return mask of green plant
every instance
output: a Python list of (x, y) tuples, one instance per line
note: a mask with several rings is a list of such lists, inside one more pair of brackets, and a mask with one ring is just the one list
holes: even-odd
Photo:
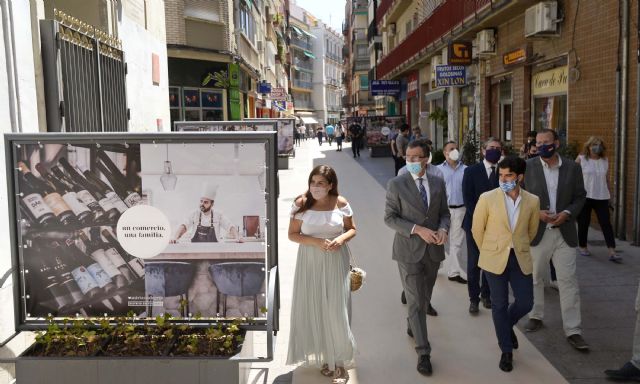
[(438, 125), (441, 125), (445, 130), (447, 126), (448, 116), (448, 115), (447, 111), (442, 108), (438, 107), (433, 110), (433, 111), (429, 113), (428, 118), (433, 121)]
[(202, 86), (206, 86), (212, 81), (214, 81), (214, 86), (218, 88), (227, 89), (230, 87), (230, 82), (228, 74), (226, 70), (222, 70), (214, 73), (209, 72), (205, 77), (202, 82)]
[(476, 139), (476, 135), (474, 130), (468, 130), (465, 135), (464, 142), (462, 146), (461, 160), (464, 164), (468, 166), (477, 163), (479, 156), (479, 146)]
[(565, 145), (561, 145), (559, 149), (558, 148), (558, 153), (563, 156), (570, 159), (576, 159), (579, 153), (580, 153), (580, 149), (579, 145), (577, 141), (572, 142)]
[(432, 152), (432, 159), (431, 164), (434, 165), (438, 165), (444, 162), (445, 161), (445, 157), (443, 151), (444, 150), (437, 150)]

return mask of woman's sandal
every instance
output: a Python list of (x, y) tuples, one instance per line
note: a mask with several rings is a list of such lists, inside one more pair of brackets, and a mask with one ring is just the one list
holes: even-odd
[(333, 377), (332, 384), (345, 384), (347, 383), (349, 379), (349, 375), (347, 371), (344, 367), (337, 367), (335, 373)]
[(323, 376), (329, 377), (333, 377), (334, 375), (334, 371), (330, 370), (328, 366), (328, 364), (324, 364), (321, 369), (320, 372)]

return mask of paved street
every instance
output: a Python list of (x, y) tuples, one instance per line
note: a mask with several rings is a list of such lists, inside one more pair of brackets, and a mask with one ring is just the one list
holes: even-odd
[(600, 232), (591, 229), (590, 245), (593, 256), (578, 258), (578, 266), (581, 290), (584, 337), (593, 346), (590, 353), (579, 353), (569, 346), (562, 333), (557, 290), (547, 289), (545, 327), (536, 333), (524, 333), (521, 320), (520, 347), (514, 357), (515, 365), (513, 373), (505, 374), (497, 368), (499, 352), (489, 311), (483, 310), (476, 319), (467, 314), (467, 295), (465, 286), (448, 281), (441, 275), (436, 284), (433, 303), (439, 312), (439, 317), (427, 319), (433, 350), (434, 375), (428, 379), (421, 376), (415, 370), (416, 358), (411, 339), (406, 336), (405, 307), (398, 301), (401, 288), (396, 265), (389, 256), (393, 234), (382, 222), (384, 206), (384, 186), (394, 170), (391, 158), (370, 158), (366, 151), (359, 160), (352, 157), (350, 148), (346, 146), (342, 153), (325, 144), (319, 148), (317, 142), (309, 140), (298, 150), (288, 169), (280, 172), (279, 227), (282, 308), (281, 313), (281, 331), (278, 335), (276, 359), (272, 364), (253, 367), (251, 383), (324, 383), (329, 381), (314, 370), (285, 366), (288, 338), (288, 325), (296, 246), (287, 240), (288, 211), (295, 196), (304, 191), (308, 172), (317, 164), (327, 164), (336, 168), (340, 180), (339, 191), (352, 203), (359, 234), (350, 245), (359, 265), (368, 272), (367, 282), (363, 289), (353, 295), (353, 329), (359, 349), (355, 367), (351, 372), (351, 383), (389, 383), (444, 382), (495, 383), (529, 382), (564, 383), (600, 383), (605, 381), (602, 370), (620, 365), (630, 357), (635, 314), (633, 308), (637, 284), (637, 250), (626, 243), (619, 244), (625, 264), (619, 265), (607, 261)]

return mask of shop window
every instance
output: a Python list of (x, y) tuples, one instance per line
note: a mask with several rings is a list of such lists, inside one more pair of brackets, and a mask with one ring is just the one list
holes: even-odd
[(499, 89), (499, 102), (500, 100), (499, 108), (501, 140), (509, 143), (512, 139), (512, 99), (512, 83), (510, 78), (508, 79), (504, 79), (500, 82)]
[(557, 96), (539, 97), (534, 98), (534, 128), (537, 132), (543, 129), (554, 129), (558, 134), (562, 144), (566, 144), (567, 140), (567, 95), (555, 95)]

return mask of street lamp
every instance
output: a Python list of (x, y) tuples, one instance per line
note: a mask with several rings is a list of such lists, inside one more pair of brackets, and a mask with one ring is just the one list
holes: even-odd
[(160, 181), (165, 191), (171, 191), (175, 190), (175, 187), (177, 183), (177, 177), (172, 171), (172, 165), (169, 160), (168, 149), (170, 145), (166, 144), (166, 159), (164, 163), (164, 172), (160, 178)]

